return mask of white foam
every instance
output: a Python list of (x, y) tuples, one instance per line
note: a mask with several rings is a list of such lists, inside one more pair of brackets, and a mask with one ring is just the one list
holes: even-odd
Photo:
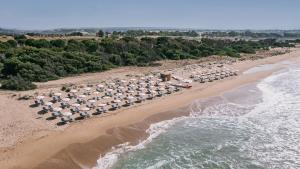
[(149, 125), (151, 126), (146, 131), (149, 135), (149, 137), (138, 144), (136, 145), (131, 145), (128, 143), (121, 144), (111, 149), (113, 150), (98, 159), (97, 162), (97, 166), (93, 167), (93, 169), (105, 169), (112, 168), (113, 166), (117, 161), (120, 155), (121, 155), (128, 152), (136, 151), (142, 149), (154, 139), (158, 137), (161, 134), (166, 132), (168, 128), (169, 128), (177, 122), (186, 118), (187, 117), (180, 117), (160, 122)]

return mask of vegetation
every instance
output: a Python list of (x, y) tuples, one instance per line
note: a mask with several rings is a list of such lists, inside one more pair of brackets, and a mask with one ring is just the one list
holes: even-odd
[(290, 33), (286, 32), (282, 33), (260, 33), (248, 31), (242, 32), (231, 31), (227, 32), (220, 31), (216, 32), (207, 32), (202, 34), (202, 36), (207, 37), (211, 37), (209, 38), (216, 37), (243, 37), (260, 38), (289, 38), (294, 37), (292, 38), (299, 37), (300, 37), (300, 33)]
[(28, 39), (24, 36), (16, 36), (14, 41), (0, 42), (0, 79), (3, 89), (18, 90), (27, 90), (37, 87), (31, 82), (43, 82), (74, 74), (89, 72), (104, 71), (115, 67), (132, 65), (143, 66), (147, 66), (153, 64), (153, 62), (166, 59), (178, 60), (179, 59), (195, 59), (212, 55), (227, 55), (233, 57), (239, 57), (241, 53), (254, 53), (259, 49), (269, 49), (269, 47), (292, 47), (292, 45), (286, 42), (278, 42), (274, 39), (269, 39), (258, 41), (236, 41), (224, 40), (202, 39), (202, 41), (188, 40), (181, 38), (169, 38), (165, 37), (151, 38), (147, 37), (143, 38), (125, 37), (118, 39), (110, 38), (106, 37), (101, 40), (53, 40), (39, 39), (41, 40)]
[(193, 31), (153, 31), (135, 30), (129, 30), (125, 32), (119, 32), (115, 31), (112, 33), (114, 37), (115, 36), (128, 36), (132, 37), (145, 36), (179, 36), (196, 37), (200, 35), (197, 32)]

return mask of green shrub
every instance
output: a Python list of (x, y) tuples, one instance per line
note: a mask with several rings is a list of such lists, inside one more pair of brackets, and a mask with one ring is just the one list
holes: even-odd
[(37, 86), (31, 82), (27, 80), (26, 80), (19, 75), (15, 76), (9, 76), (9, 78), (8, 79), (3, 81), (2, 84), (1, 88), (3, 89), (14, 90), (22, 91), (27, 90), (35, 89)]

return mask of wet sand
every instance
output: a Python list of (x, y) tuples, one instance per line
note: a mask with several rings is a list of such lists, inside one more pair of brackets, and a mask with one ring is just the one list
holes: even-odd
[[(269, 75), (282, 67), (278, 66), (271, 70), (249, 74), (241, 74), (238, 76), (210, 83), (195, 85), (192, 89), (175, 94), (158, 100), (154, 100), (131, 108), (118, 111), (109, 116), (98, 118), (94, 118), (77, 123), (75, 123), (63, 131), (50, 132), (45, 136), (38, 138), (34, 137), (25, 141), (14, 148), (14, 149), (3, 152), (1, 156), (0, 165), (4, 168), (76, 168), (91, 167), (96, 165), (96, 161), (100, 155), (103, 155), (110, 150), (112, 146), (127, 142), (134, 144), (148, 136), (145, 131), (150, 124), (180, 116), (188, 115), (188, 111), (185, 107), (189, 106), (194, 100), (201, 98), (205, 98), (218, 95), (223, 92), (245, 84), (252, 83)], [(277, 63), (284, 60), (297, 60), (300, 55), (300, 50), (298, 47), (297, 50), (288, 54), (280, 55), (259, 60), (238, 62), (232, 66), (242, 71), (246, 70), (257, 65)]]

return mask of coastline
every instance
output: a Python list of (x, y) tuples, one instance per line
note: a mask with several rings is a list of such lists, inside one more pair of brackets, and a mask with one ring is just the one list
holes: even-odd
[[(272, 70), (254, 73), (255, 74), (240, 74), (239, 76), (202, 85), (195, 85), (192, 89), (172, 95), (162, 99), (152, 101), (129, 109), (121, 110), (109, 116), (99, 118), (95, 118), (72, 125), (63, 131), (50, 133), (46, 136), (39, 139), (30, 139), (19, 145), (14, 150), (6, 152), (8, 156), (7, 160), (1, 160), (0, 165), (5, 168), (78, 168), (95, 166), (98, 157), (109, 151), (111, 147), (126, 142), (137, 143), (138, 141), (147, 137), (145, 130), (153, 123), (170, 119), (175, 117), (187, 115), (187, 111), (183, 111), (193, 100), (215, 96), (225, 91), (233, 89), (242, 85), (255, 82), (267, 76), (280, 69), (280, 65)], [(291, 59), (300, 55), (300, 50), (298, 47), (295, 51), (287, 54), (270, 57), (264, 59), (252, 61), (243, 61), (232, 65), (242, 72), (252, 67), (264, 64), (272, 64)]]

